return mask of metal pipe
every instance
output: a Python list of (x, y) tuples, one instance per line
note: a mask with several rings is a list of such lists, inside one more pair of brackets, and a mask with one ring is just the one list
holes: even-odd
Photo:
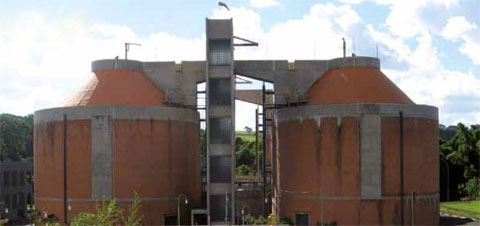
[(258, 138), (259, 134), (258, 135), (259, 124), (258, 126), (259, 122), (258, 115), (259, 117), (258, 110), (258, 106), (257, 109), (255, 111), (255, 142), (256, 154), (255, 158), (256, 170), (256, 174), (257, 176), (260, 170), (260, 166), (259, 149), (259, 142)]
[(342, 38), (343, 46), (343, 58), (347, 57), (346, 56), (346, 43), (344, 38)]
[(65, 114), (63, 118), (63, 170), (64, 190), (64, 216), (64, 224), (67, 225), (68, 225), (67, 216), (68, 213), (67, 208), (67, 177), (67, 115)]
[(129, 48), (129, 47), (128, 43), (125, 43), (125, 60), (127, 60), (127, 56)]
[(179, 194), (177, 198), (177, 224), (180, 226), (180, 200), (183, 196), (185, 200), (185, 204), (188, 204), (188, 200), (187, 196), (183, 194)]
[(414, 224), (414, 212), (415, 214), (414, 209), (415, 195), (415, 191), (412, 191), (411, 200), (411, 225), (413, 226)]
[(401, 225), (404, 225), (404, 171), (404, 150), (403, 136), (404, 138), (403, 129), (403, 111), (400, 111), (399, 115), (400, 119), (400, 167), (400, 191), (401, 217)]
[[(262, 89), (262, 139), (262, 152), (263, 150), (262, 157), (262, 166), (263, 186), (263, 197), (265, 200), (266, 196), (266, 117), (265, 98), (265, 82), (263, 82)], [(264, 206), (263, 211), (265, 215), (266, 213), (266, 206), (264, 203), (263, 208)]]
[(225, 225), (228, 225), (228, 192), (225, 192), (225, 200), (226, 198), (225, 207)]

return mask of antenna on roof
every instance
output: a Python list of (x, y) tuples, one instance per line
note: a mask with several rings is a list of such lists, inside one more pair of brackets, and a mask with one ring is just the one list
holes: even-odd
[(352, 47), (353, 51), (352, 49), (352, 55), (355, 55), (355, 40), (353, 35), (352, 40)]
[(347, 57), (346, 56), (346, 45), (344, 37), (342, 37), (343, 47), (343, 58)]
[(125, 60), (127, 60), (128, 51), (130, 50), (130, 45), (142, 46), (140, 45), (142, 44), (134, 43), (125, 43)]

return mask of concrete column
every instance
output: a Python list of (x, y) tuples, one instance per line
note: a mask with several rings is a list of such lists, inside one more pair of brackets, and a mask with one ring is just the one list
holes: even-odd
[(235, 162), (234, 144), (235, 142), (235, 78), (233, 74), (234, 63), (233, 58), (233, 27), (232, 20), (207, 20), (206, 23), (207, 34), (206, 87), (206, 105), (207, 109), (206, 113), (207, 137), (207, 206), (212, 224), (233, 224), (235, 217), (235, 196), (234, 192)]
[(376, 114), (365, 114), (361, 119), (360, 137), (361, 167), (361, 195), (362, 199), (381, 199), (382, 186), (381, 175), (382, 171), (381, 164), (382, 166), (381, 157), (381, 116)]
[(93, 116), (91, 120), (91, 148), (92, 186), (92, 199), (97, 200), (112, 200), (112, 129), (110, 116)]

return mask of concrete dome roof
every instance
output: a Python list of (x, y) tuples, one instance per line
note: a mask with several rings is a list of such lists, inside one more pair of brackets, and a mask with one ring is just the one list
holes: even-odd
[(318, 80), (313, 84), (308, 93), (308, 103), (312, 105), (325, 104), (356, 103), (388, 103), (413, 104), (415, 103), (378, 69), (371, 67), (345, 67), (347, 68), (333, 69), (328, 71)]
[(103, 70), (95, 71), (93, 75), (89, 78), (87, 82), (69, 97), (64, 101), (63, 107), (76, 106), (112, 105), (146, 106), (165, 106), (165, 93), (158, 89), (151, 80), (149, 80), (147, 76), (141, 72), (125, 69), (113, 69), (111, 70)]

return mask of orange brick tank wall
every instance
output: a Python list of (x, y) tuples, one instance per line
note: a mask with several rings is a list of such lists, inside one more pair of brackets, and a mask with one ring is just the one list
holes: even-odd
[[(335, 222), (341, 225), (365, 224), (369, 225), (390, 224), (401, 224), (400, 159), (400, 122), (399, 111), (403, 111), (404, 176), (403, 199), (405, 224), (411, 224), (412, 192), (415, 192), (413, 217), (414, 224), (427, 225), (438, 224), (439, 220), (438, 129), (437, 108), (415, 105), (382, 104), (340, 104), (297, 107), (278, 110), (279, 121), (278, 126), (279, 146), (277, 151), (279, 182), (277, 215), (295, 220), (295, 213), (301, 212), (310, 214), (310, 224)], [(370, 174), (371, 165), (377, 165), (378, 173)], [(366, 118), (371, 116), (374, 118), (373, 123)], [(374, 160), (366, 165), (367, 158)], [(376, 155), (373, 150), (378, 149)]]
[[(106, 115), (110, 118), (108, 127), (111, 132), (109, 137), (101, 137), (100, 140), (111, 139), (111, 151), (109, 173), (99, 172), (108, 178), (102, 182), (111, 185), (111, 190), (105, 193), (116, 199), (119, 206), (127, 210), (135, 191), (141, 196), (141, 210), (144, 215), (143, 224), (150, 225), (163, 224), (163, 215), (177, 215), (177, 195), (182, 194), (188, 195), (189, 205), (181, 204), (181, 214), (182, 224), (188, 224), (190, 220), (190, 209), (200, 204), (201, 194), (198, 114), (194, 111), (164, 107), (82, 107), (80, 108), (70, 108), (48, 109), (35, 113), (35, 137), (34, 141), (35, 155), (35, 202), (37, 209), (57, 216), (60, 222), (64, 222), (64, 140), (66, 136), (67, 170), (67, 190), (68, 204), (71, 208), (67, 213), (67, 223), (71, 221), (79, 212), (94, 211), (98, 200), (93, 193), (100, 188), (95, 186), (95, 175), (99, 173), (95, 171), (93, 153), (95, 124), (91, 118), (97, 115)], [(67, 116), (66, 134), (64, 132), (63, 114)]]

